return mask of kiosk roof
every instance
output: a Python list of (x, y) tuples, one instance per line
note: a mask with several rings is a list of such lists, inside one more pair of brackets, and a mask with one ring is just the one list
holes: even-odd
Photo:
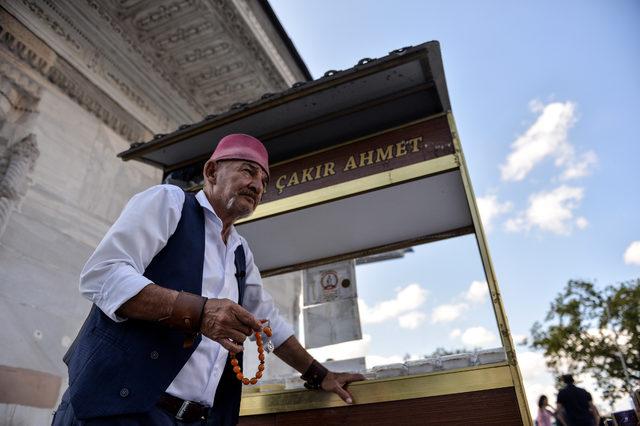
[(451, 109), (443, 69), (439, 43), (432, 41), (413, 47), (398, 49), (381, 58), (375, 59), (366, 58), (350, 69), (342, 71), (329, 71), (322, 77), (313, 81), (296, 83), (288, 90), (275, 94), (265, 94), (257, 101), (247, 104), (237, 104), (225, 113), (209, 116), (200, 122), (182, 126), (171, 134), (155, 136), (151, 141), (133, 144), (129, 149), (117, 155), (124, 160), (134, 159), (154, 165), (168, 171), (201, 161), (209, 156), (218, 141), (227, 134), (240, 132), (250, 134), (262, 140), (269, 151), (271, 163), (276, 163), (338, 144), (345, 141)]

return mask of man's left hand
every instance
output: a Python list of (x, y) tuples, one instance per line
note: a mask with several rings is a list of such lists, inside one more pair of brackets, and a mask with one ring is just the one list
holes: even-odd
[(321, 384), (321, 388), (325, 391), (337, 393), (336, 394), (348, 404), (353, 404), (353, 397), (347, 389), (348, 384), (352, 382), (365, 380), (365, 378), (362, 374), (348, 373), (340, 373), (328, 372)]

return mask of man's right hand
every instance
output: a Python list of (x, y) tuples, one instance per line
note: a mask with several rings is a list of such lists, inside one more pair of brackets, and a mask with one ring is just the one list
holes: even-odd
[(211, 339), (217, 342), (231, 352), (238, 353), (243, 351), (242, 342), (254, 332), (260, 331), (262, 327), (260, 323), (253, 315), (236, 303), (228, 299), (216, 299), (212, 298), (207, 300), (205, 306), (201, 326), (201, 333)]

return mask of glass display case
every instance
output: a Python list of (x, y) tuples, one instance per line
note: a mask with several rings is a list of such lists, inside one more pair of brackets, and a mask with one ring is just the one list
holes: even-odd
[[(296, 336), (315, 358), (333, 371), (360, 372), (370, 379), (407, 376), (501, 363), (505, 362), (506, 358), (489, 295), (489, 290), (473, 236), (460, 237), (322, 265), (304, 270), (275, 275), (264, 279), (265, 288), (274, 296), (281, 313), (294, 327)], [(276, 389), (302, 389), (303, 383), (299, 374), (274, 356), (269, 356), (262, 383), (266, 392)], [(473, 268), (456, 268), (455, 258), (477, 259)], [(257, 369), (257, 361), (249, 355), (244, 362), (248, 372)], [(248, 355), (255, 352), (255, 342), (249, 342), (246, 347)], [(248, 391), (262, 391), (260, 387)]]

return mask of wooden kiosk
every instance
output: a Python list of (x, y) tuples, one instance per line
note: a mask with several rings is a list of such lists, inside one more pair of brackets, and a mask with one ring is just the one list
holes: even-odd
[(251, 217), (236, 225), (240, 233), (248, 240), (264, 278), (351, 259), (369, 257), (465, 235), (474, 235), (501, 344), (502, 358), (446, 369), (441, 365), (417, 374), (401, 366), (399, 374), (383, 376), (370, 371), (368, 381), (351, 384), (356, 404), (347, 407), (335, 395), (302, 389), (267, 388), (242, 394), (241, 424), (501, 424), (532, 424), (509, 328), (451, 109), (438, 42), (430, 42), (415, 47), (399, 49), (380, 59), (364, 59), (346, 71), (330, 71), (315, 81), (298, 83), (282, 93), (266, 94), (254, 103), (234, 105), (228, 112), (185, 126), (168, 135), (158, 135), (151, 141), (136, 145), (119, 155), (124, 160), (136, 159), (164, 169), (166, 182), (180, 183), (185, 188), (198, 188), (202, 166), (219, 139), (228, 133), (248, 133), (261, 139), (268, 148), (272, 165), (271, 180), (262, 203)]

